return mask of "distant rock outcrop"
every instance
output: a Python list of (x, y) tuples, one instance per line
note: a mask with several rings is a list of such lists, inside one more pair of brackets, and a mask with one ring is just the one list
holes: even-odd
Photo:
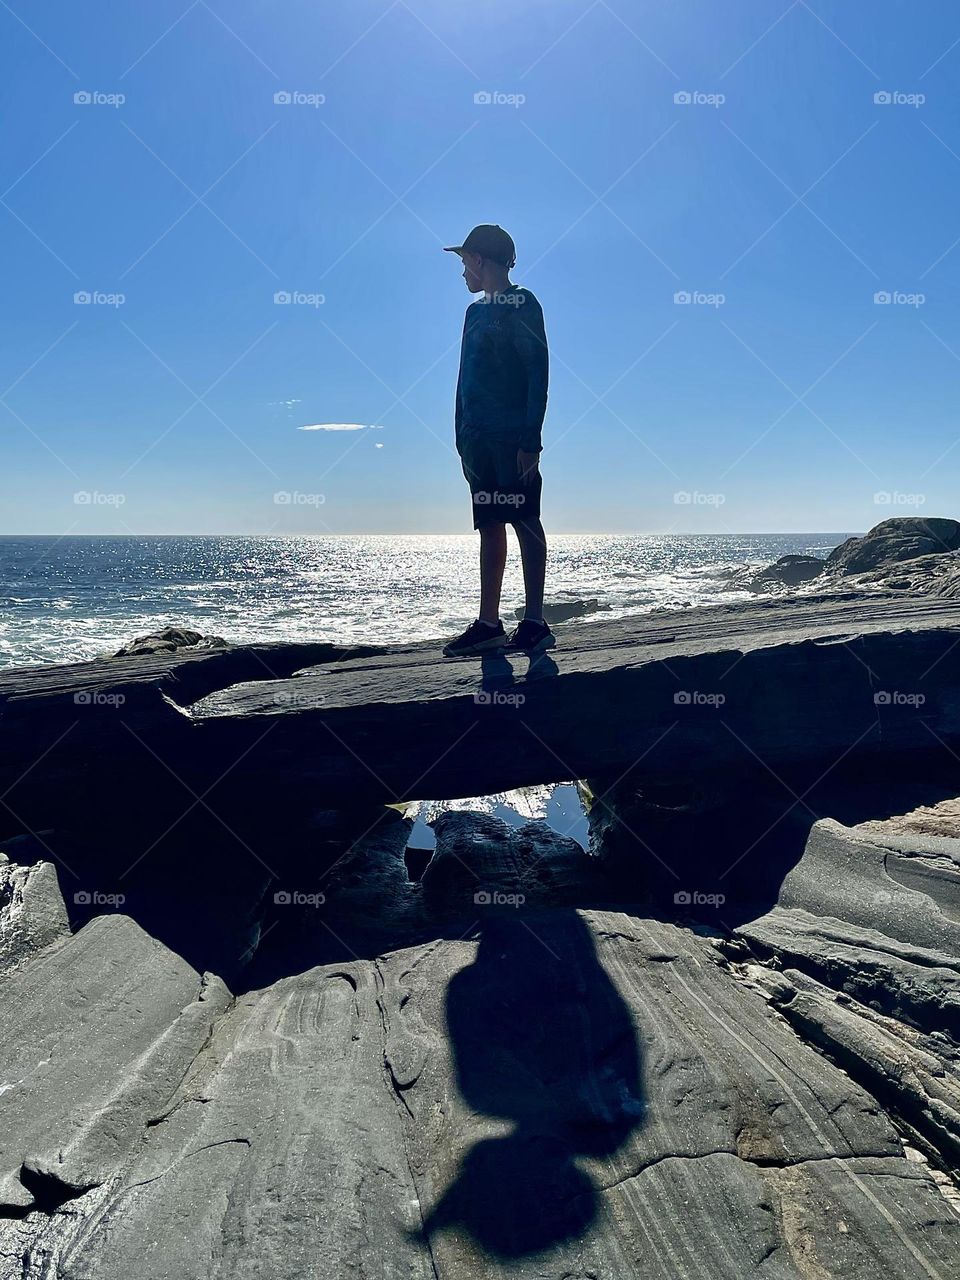
[(814, 581), (817, 591), (841, 587), (847, 589), (904, 591), (953, 598), (960, 596), (960, 522), (947, 518), (896, 517), (879, 523), (862, 536), (849, 538), (833, 549), (825, 559), (809, 555), (786, 555), (759, 571), (742, 568), (732, 574), (727, 583), (728, 589), (767, 594), (788, 591)]
[(205, 636), (199, 632), (184, 628), (172, 626), (160, 631), (136, 638), (116, 652), (113, 656), (148, 655), (171, 653), (184, 648), (203, 648), (208, 649), (225, 647), (227, 642), (221, 637)]
[(828, 569), (835, 569), (847, 575), (861, 573), (896, 564), (930, 554), (952, 552), (960, 549), (960, 521), (944, 518), (897, 517), (886, 520), (875, 526), (862, 537), (848, 539), (829, 554), (826, 562)]

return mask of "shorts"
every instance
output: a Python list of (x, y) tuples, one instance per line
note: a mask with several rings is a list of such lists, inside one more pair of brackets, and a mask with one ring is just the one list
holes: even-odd
[(463, 473), (470, 487), (473, 513), (473, 525), (476, 529), (495, 524), (515, 523), (540, 517), (542, 478), (538, 470), (527, 485), (520, 482), (517, 465), (518, 445), (514, 443), (474, 436), (463, 436), (458, 443)]

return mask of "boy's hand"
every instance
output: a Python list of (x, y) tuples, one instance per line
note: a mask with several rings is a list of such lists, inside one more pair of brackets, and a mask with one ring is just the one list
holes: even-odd
[(538, 471), (539, 459), (539, 452), (527, 452), (523, 450), (518, 450), (517, 457), (518, 473), (521, 484), (526, 485), (532, 482)]

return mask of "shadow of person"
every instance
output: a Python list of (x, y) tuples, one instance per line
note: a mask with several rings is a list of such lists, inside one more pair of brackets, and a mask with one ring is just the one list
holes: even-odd
[(480, 686), (481, 690), (488, 690), (515, 683), (515, 672), (513, 666), (503, 653), (498, 652), (483, 655), (481, 659), (481, 679)]
[(516, 907), (501, 911), (488, 907), (475, 960), (452, 978), (446, 996), (446, 1016), (459, 1092), (469, 1108), (513, 1127), (502, 1135), (484, 1138), (467, 1153), (452, 1183), (424, 1222), (423, 1237), (446, 1231), (466, 1232), (488, 1255), (505, 1260), (539, 1252), (583, 1235), (598, 1214), (599, 1198), (591, 1178), (577, 1163), (579, 1157), (610, 1157), (644, 1121), (640, 1047), (631, 1013), (598, 961), (592, 937), (581, 917), (571, 909), (529, 916)]

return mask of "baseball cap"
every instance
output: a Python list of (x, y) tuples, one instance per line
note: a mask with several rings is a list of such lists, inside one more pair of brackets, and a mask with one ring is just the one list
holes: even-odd
[(459, 253), (466, 252), (478, 254), (509, 268), (514, 265), (516, 258), (516, 249), (513, 239), (501, 226), (494, 224), (480, 224), (471, 230), (461, 245), (445, 247), (443, 251)]

